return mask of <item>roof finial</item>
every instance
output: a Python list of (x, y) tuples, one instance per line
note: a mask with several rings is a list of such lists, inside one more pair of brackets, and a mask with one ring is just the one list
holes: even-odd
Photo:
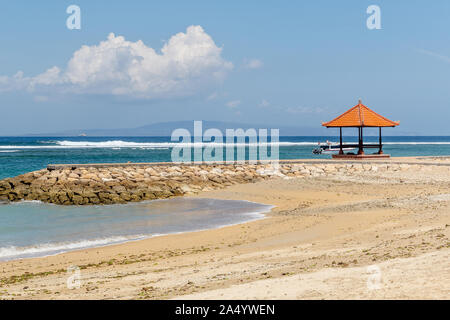
[(362, 101), (363, 100), (359, 99), (358, 104), (362, 104)]

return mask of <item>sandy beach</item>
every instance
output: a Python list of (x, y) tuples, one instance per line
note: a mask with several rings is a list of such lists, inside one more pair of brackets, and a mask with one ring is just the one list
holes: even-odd
[[(450, 299), (450, 166), (433, 166), (426, 171), (403, 170), (395, 173), (381, 172), (362, 173), (351, 176), (303, 177), (279, 177), (253, 183), (228, 186), (223, 189), (199, 193), (194, 197), (225, 199), (247, 200), (276, 206), (265, 219), (219, 229), (157, 237), (118, 245), (77, 251), (41, 258), (19, 260), (0, 263), (0, 298), (5, 299)], [(66, 271), (71, 265), (80, 268), (81, 283), (79, 287), (68, 289), (67, 282), (72, 273)], [(447, 164), (443, 159), (429, 159), (429, 163)]]

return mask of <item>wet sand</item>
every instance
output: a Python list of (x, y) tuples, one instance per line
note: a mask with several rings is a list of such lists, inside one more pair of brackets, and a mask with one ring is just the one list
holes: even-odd
[[(228, 299), (266, 298), (271, 299), (450, 299), (450, 167), (431, 166), (427, 172), (402, 171), (394, 174), (373, 172), (351, 176), (339, 176), (283, 179), (277, 178), (250, 184), (234, 185), (224, 189), (200, 193), (195, 197), (226, 199), (247, 200), (276, 206), (266, 219), (218, 229), (159, 237), (112, 246), (76, 251), (49, 257), (20, 260), (0, 263), (0, 298), (7, 299), (171, 299), (175, 298)], [(66, 284), (72, 273), (66, 271), (71, 265), (80, 268), (81, 286), (69, 289)]]

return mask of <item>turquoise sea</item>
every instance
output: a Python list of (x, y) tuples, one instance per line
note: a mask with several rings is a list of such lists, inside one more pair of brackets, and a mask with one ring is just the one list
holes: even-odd
[[(50, 163), (90, 163), (145, 162), (152, 162), (171, 161), (171, 151), (176, 142), (172, 142), (169, 137), (0, 137), (0, 179), (17, 175), (44, 168)], [(450, 137), (426, 136), (383, 136), (384, 152), (396, 156), (435, 156), (450, 155)], [(280, 137), (279, 150), (279, 159), (318, 158), (327, 158), (331, 155), (312, 155), (312, 149), (316, 147), (318, 141), (324, 142), (327, 140), (335, 142), (339, 140), (334, 136), (300, 136), (298, 137)], [(377, 142), (379, 137), (367, 136), (365, 142)], [(356, 142), (356, 137), (344, 137), (344, 142)]]
[[(270, 206), (242, 201), (227, 201), (211, 199), (196, 199), (178, 198), (120, 205), (88, 206), (75, 206), (67, 207), (35, 202), (22, 202), (11, 204), (0, 204), (0, 260), (7, 260), (56, 254), (62, 252), (90, 247), (101, 246), (136, 240), (163, 234), (192, 231), (239, 223), (264, 217), (264, 213), (270, 211)], [(176, 143), (171, 141), (169, 137), (0, 137), (0, 179), (44, 168), (51, 163), (87, 163), (154, 162), (171, 161), (171, 152)], [(450, 137), (412, 137), (383, 137), (384, 152), (396, 156), (437, 156), (450, 155)], [(331, 155), (314, 155), (311, 150), (317, 146), (318, 141), (337, 141), (336, 137), (319, 137), (280, 137), (279, 150), (279, 159), (314, 158), (329, 158)], [(365, 137), (365, 142), (377, 142), (379, 137)], [(345, 137), (345, 142), (356, 142), (356, 137)]]

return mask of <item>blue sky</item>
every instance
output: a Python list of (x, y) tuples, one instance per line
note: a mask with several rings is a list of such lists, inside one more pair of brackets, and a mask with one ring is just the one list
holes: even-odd
[[(369, 107), (393, 120), (402, 121), (398, 130), (428, 135), (450, 135), (448, 120), (450, 114), (450, 2), (446, 1), (258, 1), (97, 1), (11, 1), (1, 3), (0, 16), (2, 48), (0, 52), (0, 135), (46, 132), (74, 129), (135, 127), (161, 121), (182, 120), (218, 120), (273, 125), (318, 126), (356, 104), (359, 98)], [(66, 26), (66, 7), (76, 3), (81, 9), (81, 30), (69, 30)], [(367, 7), (373, 3), (381, 8), (381, 30), (370, 30), (366, 27)], [(144, 49), (127, 50), (140, 40)], [(88, 46), (76, 60), (72, 59), (82, 46)], [(95, 71), (91, 70), (100, 60), (103, 66)], [(170, 54), (163, 55), (161, 49), (166, 45)], [(201, 52), (200, 56), (192, 58), (192, 52)], [(130, 70), (130, 63), (139, 63)], [(142, 58), (136, 52), (146, 52)], [(115, 35), (107, 40), (110, 33)]]

